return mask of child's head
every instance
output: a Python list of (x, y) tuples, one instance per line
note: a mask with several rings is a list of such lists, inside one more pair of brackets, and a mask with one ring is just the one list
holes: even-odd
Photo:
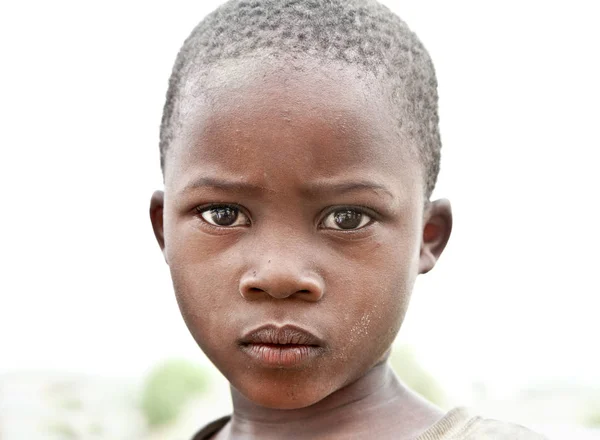
[(369, 369), (385, 360), (403, 320), (416, 275), (431, 270), (451, 234), (451, 215), (447, 201), (428, 202), (440, 166), (436, 84), (433, 67), (425, 49), (401, 20), (373, 0), (264, 0), (260, 1), (230, 1), (211, 14), (193, 31), (179, 54), (170, 83), (161, 130), (161, 157), (166, 192), (153, 195), (151, 213), (154, 229), (171, 272), (179, 306), (190, 331), (205, 353), (244, 397), (261, 405), (277, 408), (297, 408), (314, 404), (365, 374)]

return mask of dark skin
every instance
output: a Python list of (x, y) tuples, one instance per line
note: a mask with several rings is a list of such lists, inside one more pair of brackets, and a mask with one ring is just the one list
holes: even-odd
[[(181, 125), (166, 157), (165, 190), (153, 194), (150, 211), (154, 232), (170, 270), (181, 313), (196, 342), (230, 382), (234, 409), (232, 421), (216, 435), (216, 439), (414, 438), (443, 416), (440, 411), (401, 385), (387, 363), (390, 347), (402, 324), (416, 276), (432, 269), (449, 239), (452, 219), (448, 200), (425, 201), (423, 171), (411, 145), (397, 130), (385, 88), (367, 74), (348, 66), (320, 64), (316, 70), (311, 61), (289, 60), (281, 63), (229, 62), (204, 81), (214, 85), (208, 93), (191, 93), (182, 105)], [(241, 351), (238, 340), (245, 331), (264, 324), (301, 326), (321, 339), (318, 355), (296, 365), (273, 368), (262, 364)]]

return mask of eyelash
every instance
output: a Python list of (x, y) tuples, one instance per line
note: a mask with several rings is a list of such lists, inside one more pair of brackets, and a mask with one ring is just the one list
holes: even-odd
[[(360, 230), (372, 224), (376, 219), (376, 215), (371, 210), (364, 207), (356, 206), (337, 206), (328, 210), (319, 222), (319, 229), (340, 231), (347, 232), (351, 232)], [(213, 204), (200, 206), (195, 209), (202, 221), (212, 227), (226, 229), (230, 228), (250, 226), (251, 224), (250, 217), (241, 206), (234, 204)], [(344, 229), (345, 228), (328, 227), (326, 223), (332, 223), (335, 219), (329, 221), (331, 216), (336, 214), (347, 213), (354, 213), (359, 215), (357, 227)], [(235, 218), (232, 225), (220, 225), (212, 222), (208, 217), (211, 211), (216, 211), (220, 209), (223, 210), (235, 210)], [(235, 224), (240, 220), (240, 215), (243, 223), (239, 224)]]

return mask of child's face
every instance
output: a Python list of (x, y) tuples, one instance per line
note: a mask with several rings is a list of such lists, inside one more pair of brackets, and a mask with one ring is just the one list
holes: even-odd
[[(200, 347), (239, 392), (260, 405), (277, 408), (297, 408), (311, 405), (358, 378), (384, 359), (402, 323), (416, 275), (424, 270), (422, 245), (424, 196), (421, 166), (398, 137), (388, 104), (375, 87), (357, 77), (357, 70), (332, 68), (300, 71), (282, 66), (272, 69), (249, 64), (216, 73), (211, 94), (185, 100), (180, 128), (166, 160), (164, 206), (160, 194), (154, 194), (152, 214), (155, 229), (170, 268), (177, 299), (186, 324)], [(287, 325), (302, 328), (315, 338), (292, 331), (277, 331)], [(271, 328), (251, 334), (267, 324)]]

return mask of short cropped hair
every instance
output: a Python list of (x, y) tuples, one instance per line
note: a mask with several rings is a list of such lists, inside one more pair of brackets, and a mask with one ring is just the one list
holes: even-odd
[(336, 61), (360, 67), (373, 72), (392, 89), (392, 104), (397, 127), (416, 147), (418, 156), (425, 170), (425, 195), (428, 200), (435, 185), (439, 171), (441, 141), (439, 131), (437, 80), (430, 56), (418, 38), (399, 17), (375, 0), (230, 0), (218, 8), (197, 25), (184, 43), (176, 59), (170, 79), (161, 123), (160, 136), (161, 167), (164, 172), (166, 154), (176, 131), (178, 102), (183, 98), (182, 88), (190, 76), (207, 71), (221, 61), (248, 57), (259, 52), (273, 54), (303, 54), (318, 59)]

